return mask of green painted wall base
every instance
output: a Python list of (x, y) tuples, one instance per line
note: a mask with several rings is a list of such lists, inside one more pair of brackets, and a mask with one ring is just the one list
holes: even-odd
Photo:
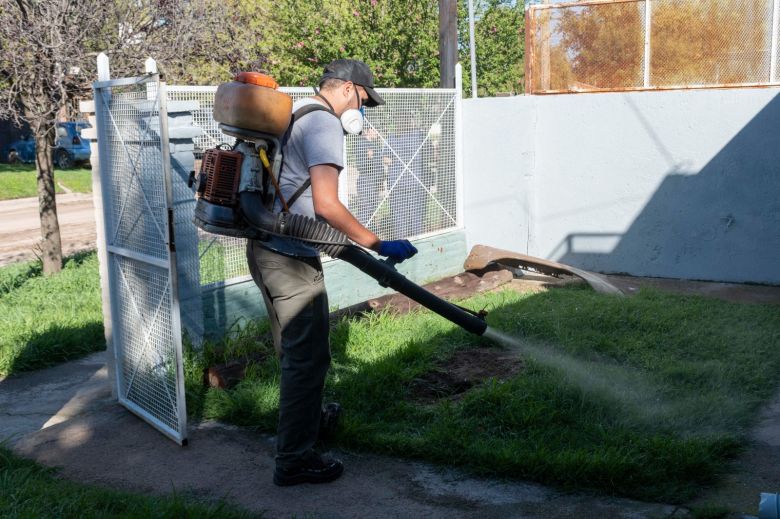
[[(208, 288), (202, 292), (205, 335), (211, 338), (220, 337), (233, 328), (242, 326), (248, 321), (266, 317), (267, 313), (260, 293), (251, 278), (242, 278), (226, 284)], [(414, 258), (398, 265), (398, 270), (414, 282), (422, 284), (461, 272), (467, 252), (465, 232), (461, 229), (413, 241), (419, 252)], [(378, 285), (376, 281), (350, 265), (338, 260), (328, 260), (323, 264), (328, 295), (332, 311), (392, 292)]]

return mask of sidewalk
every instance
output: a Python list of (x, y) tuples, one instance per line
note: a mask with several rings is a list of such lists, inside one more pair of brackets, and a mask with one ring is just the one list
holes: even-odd
[[(36, 246), (41, 238), (38, 199), (34, 197), (20, 199), (0, 201), (0, 223), (0, 266), (16, 262), (35, 259)], [(96, 226), (91, 194), (70, 193), (56, 195), (58, 216), (64, 256), (83, 250), (96, 248)]]
[(535, 484), (475, 478), (458, 471), (415, 461), (348, 452), (337, 452), (347, 468), (342, 479), (330, 484), (278, 488), (271, 483), (275, 438), (249, 430), (210, 422), (191, 426), (189, 447), (180, 447), (111, 400), (104, 360), (104, 351), (77, 361), (0, 381), (0, 437), (10, 437), (15, 452), (46, 465), (61, 467), (60, 475), (75, 481), (148, 494), (191, 493), (200, 497), (223, 498), (240, 507), (262, 513), (268, 518), (302, 516), (328, 518), (360, 517), (493, 518), (566, 519), (574, 517), (652, 519), (690, 516), (686, 510), (667, 505), (642, 503), (630, 500), (560, 492)]

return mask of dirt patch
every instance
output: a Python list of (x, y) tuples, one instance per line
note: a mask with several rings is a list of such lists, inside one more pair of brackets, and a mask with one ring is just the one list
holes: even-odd
[(436, 365), (434, 369), (415, 379), (411, 385), (411, 391), (412, 399), (419, 402), (429, 403), (444, 398), (457, 399), (470, 389), (483, 381), (492, 377), (501, 380), (510, 378), (520, 373), (524, 367), (523, 363), (517, 355), (497, 348), (481, 348), (456, 351), (452, 357)]

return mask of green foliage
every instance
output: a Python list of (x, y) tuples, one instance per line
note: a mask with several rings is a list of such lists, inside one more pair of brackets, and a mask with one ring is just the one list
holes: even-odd
[[(257, 21), (265, 26), (264, 37), (257, 45), (257, 54), (266, 56), (266, 69), (282, 85), (312, 86), (316, 84), (326, 63), (339, 58), (356, 58), (366, 61), (375, 73), (376, 84), (383, 87), (436, 87), (440, 84), (438, 27), (439, 17), (437, 0), (414, 1), (360, 0), (288, 0), (270, 3), (266, 0), (253, 0), (254, 10), (261, 13)], [(509, 0), (488, 0), (475, 3), (479, 95), (493, 95), (501, 92), (522, 93), (524, 40), (522, 34), (524, 15), (522, 3)], [(470, 90), (467, 1), (460, 0), (458, 18), (460, 60), (464, 68), (464, 88)]]
[[(753, 420), (758, 406), (772, 396), (780, 363), (780, 317), (775, 306), (734, 304), (698, 297), (686, 297), (646, 291), (625, 300), (574, 287), (534, 295), (505, 292), (477, 296), (462, 303), (473, 309), (488, 308), (490, 326), (519, 338), (517, 349), (526, 366), (519, 375), (505, 380), (488, 379), (459, 398), (422, 403), (413, 398), (414, 381), (459, 350), (494, 346), (486, 338), (472, 336), (428, 311), (401, 316), (371, 315), (362, 320), (344, 320), (331, 329), (333, 361), (324, 399), (339, 401), (347, 411), (337, 441), (341, 446), (425, 459), (464, 467), (477, 473), (535, 480), (568, 488), (585, 488), (650, 500), (683, 501), (717, 480), (744, 443), (743, 431)], [(271, 356), (251, 368), (249, 376), (233, 390), (203, 390), (194, 379), (187, 386), (198, 395), (202, 416), (273, 431), (276, 423), (279, 363)], [(243, 352), (258, 342), (265, 352), (271, 347), (250, 329), (246, 337), (234, 336), (229, 344), (242, 344)]]
[[(35, 165), (18, 165), (0, 164), (0, 200), (4, 200), (38, 196)], [(91, 192), (91, 169), (80, 168), (67, 170), (55, 170), (55, 181), (74, 192), (83, 193)], [(57, 185), (56, 193), (64, 192), (61, 186)]]
[[(524, 92), (524, 55), (525, 51), (524, 12), (523, 2), (512, 0), (474, 0), (475, 20), (475, 36), (478, 94), (482, 96), (491, 96), (501, 93), (518, 94)], [(464, 92), (471, 95), (471, 65), (469, 43), (468, 0), (461, 0), (459, 4), (458, 29), (459, 33), (460, 61), (463, 67)]]
[(259, 516), (241, 511), (223, 502), (207, 503), (199, 499), (176, 494), (165, 497), (154, 497), (135, 495), (125, 492), (74, 483), (58, 478), (55, 471), (14, 455), (9, 449), (0, 446), (0, 509), (4, 517), (55, 518), (69, 517), (90, 518), (171, 518), (247, 518)]
[(273, 2), (255, 1), (264, 7), (262, 19), (267, 28), (264, 39), (258, 43), (258, 53), (268, 56), (267, 69), (281, 85), (315, 86), (326, 63), (339, 58), (360, 59), (371, 65), (378, 87), (432, 87), (438, 85), (438, 2), (434, 0), (401, 0), (397, 1), (375, 0), (286, 0)]
[(103, 349), (105, 345), (103, 328), (97, 255), (93, 252), (78, 254), (66, 259), (62, 272), (48, 277), (43, 277), (40, 262), (22, 263), (0, 268), (0, 315), (4, 316), (0, 323), (0, 376), (45, 367)]

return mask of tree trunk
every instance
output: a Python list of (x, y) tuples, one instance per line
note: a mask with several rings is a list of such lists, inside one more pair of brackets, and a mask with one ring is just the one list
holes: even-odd
[(62, 267), (62, 247), (56, 206), (55, 187), (52, 158), (52, 151), (55, 140), (55, 128), (45, 128), (49, 125), (43, 125), (35, 129), (37, 181), (41, 227), (41, 256), (44, 274), (51, 274), (59, 272)]
[(457, 22), (457, 0), (439, 0), (439, 46), (440, 68), (440, 88), (455, 88), (455, 69), (458, 59)]

